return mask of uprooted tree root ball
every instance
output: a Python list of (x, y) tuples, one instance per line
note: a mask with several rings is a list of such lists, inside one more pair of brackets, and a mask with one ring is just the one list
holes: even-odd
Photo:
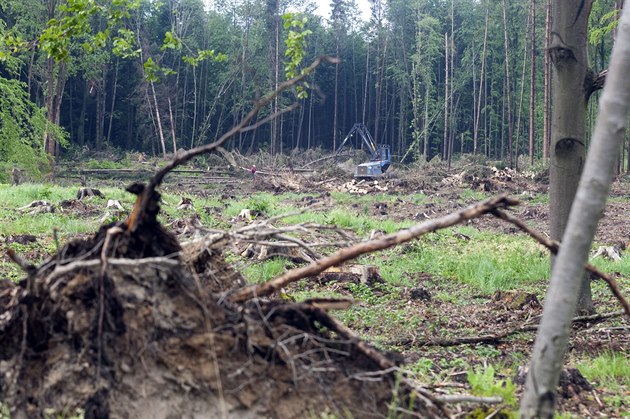
[(366, 344), (334, 332), (334, 322), (323, 309), (313, 305), (254, 298), (241, 303), (230, 302), (229, 292), (243, 286), (243, 278), (222, 260), (220, 244), (180, 248), (178, 242), (155, 221), (156, 211), (137, 223), (132, 233), (125, 223), (105, 226), (90, 240), (71, 242), (41, 267), (30, 269), (29, 277), (17, 285), (0, 284), (0, 398), (10, 406), (12, 418), (35, 418), (58, 413), (71, 414), (81, 409), (86, 418), (114, 418), (319, 417), (324, 412), (349, 414), (356, 418), (379, 417), (413, 411), (424, 417), (448, 417), (443, 405), (429, 394), (410, 387), (394, 366), (387, 370), (359, 347)]

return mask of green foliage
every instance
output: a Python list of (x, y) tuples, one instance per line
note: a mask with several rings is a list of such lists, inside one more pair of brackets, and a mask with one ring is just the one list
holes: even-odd
[(65, 132), (47, 121), (43, 110), (35, 106), (28, 98), (24, 84), (16, 80), (10, 80), (0, 77), (0, 182), (8, 182), (10, 170), (14, 167), (24, 170), (37, 180), (48, 167), (48, 162), (41, 142), (45, 132), (50, 132), (64, 143)]
[[(306, 39), (313, 31), (304, 28), (309, 19), (298, 13), (285, 13), (282, 17), (284, 24), (284, 28), (289, 30), (285, 42), (286, 47), (285, 56), (289, 59), (285, 63), (285, 74), (288, 80), (304, 73), (303, 71), (298, 71), (306, 53), (306, 48), (307, 44)], [(307, 98), (307, 93), (302, 85), (296, 87), (298, 98), (303, 99)]]
[[(620, 10), (613, 9), (608, 11), (605, 11), (610, 8), (610, 4), (609, 4), (603, 0), (597, 0), (592, 4), (591, 21), (589, 27), (588, 40), (591, 45), (597, 45), (611, 32), (618, 26), (619, 20), (619, 14)], [(599, 16), (598, 20), (595, 16)]]
[[(474, 372), (471, 368), (467, 373), (467, 378), (472, 390), (472, 393), (476, 395), (485, 397), (492, 396), (497, 396), (502, 397), (505, 404), (512, 408), (517, 408), (516, 389), (516, 385), (508, 378), (503, 380), (495, 378), (495, 370), (493, 366), (489, 366), (482, 370), (479, 369)], [(510, 414), (512, 412), (505, 412), (506, 414)], [(510, 417), (515, 417), (512, 413)]]
[[(91, 0), (69, 0), (59, 6), (59, 16), (49, 20), (46, 27), (39, 37), (38, 42), (39, 47), (50, 57), (58, 61), (64, 61), (69, 58), (72, 42), (83, 39), (82, 47), (91, 54), (96, 50), (104, 47), (111, 34), (112, 29), (121, 23), (123, 19), (130, 17), (130, 12), (137, 9), (141, 5), (141, 0), (120, 0), (99, 2)], [(103, 17), (106, 22), (106, 28), (93, 34), (91, 21), (96, 16)], [(115, 37), (118, 42), (118, 50), (121, 50), (123, 45), (129, 42), (129, 33), (118, 31), (121, 38)]]

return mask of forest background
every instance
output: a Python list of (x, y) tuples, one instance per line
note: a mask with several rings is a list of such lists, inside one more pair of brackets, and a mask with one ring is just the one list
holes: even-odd
[[(459, 153), (475, 153), (511, 166), (530, 164), (548, 158), (550, 107), (550, 63), (544, 58), (550, 26), (549, 1), (404, 0), (370, 0), (371, 18), (365, 22), (354, 0), (332, 0), (329, 17), (318, 16), (315, 2), (241, 0), (205, 2), (201, 0), (119, 0), (104, 2), (88, 0), (1, 0), (0, 11), (2, 37), (0, 71), (3, 101), (0, 113), (0, 163), (5, 169), (17, 166), (36, 174), (46, 171), (45, 159), (79, 150), (101, 150), (108, 147), (161, 155), (211, 142), (235, 124), (248, 112), (254, 99), (271, 90), (285, 79), (286, 35), (292, 28), (281, 19), (288, 11), (307, 18), (301, 30), (308, 35), (305, 63), (322, 54), (340, 57), (340, 64), (323, 66), (309, 78), (313, 93), (302, 99), (300, 107), (237, 137), (229, 146), (245, 154), (259, 151), (288, 154), (309, 148), (335, 149), (355, 122), (365, 122), (377, 142), (391, 144), (394, 160), (450, 159)], [(595, 75), (607, 67), (620, 2), (596, 0), (590, 15), (589, 60)], [(257, 117), (261, 120), (295, 101), (287, 97), (276, 100)], [(597, 101), (588, 102), (587, 132), (593, 127)], [(622, 152), (616, 171), (624, 169)]]

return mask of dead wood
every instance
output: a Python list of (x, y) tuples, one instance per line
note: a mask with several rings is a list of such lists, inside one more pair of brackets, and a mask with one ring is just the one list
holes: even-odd
[(85, 198), (92, 197), (96, 196), (101, 198), (105, 198), (104, 194), (99, 190), (94, 188), (85, 187), (81, 187), (77, 192), (76, 197), (77, 200), (81, 200)]
[[(547, 248), (552, 254), (556, 255), (559, 251), (560, 243), (550, 239), (541, 234), (541, 233), (530, 228), (521, 220), (506, 212), (499, 209), (494, 209), (491, 213), (497, 217), (513, 224), (524, 232), (528, 234), (541, 244)], [(586, 264), (585, 269), (593, 275), (602, 279), (606, 282), (614, 296), (616, 297), (622, 306), (629, 319), (630, 317), (630, 305), (622, 294), (616, 281), (609, 275), (599, 270), (591, 264)]]
[[(507, 338), (516, 334), (535, 331), (538, 329), (538, 324), (533, 324), (530, 322), (509, 330), (495, 334), (461, 337), (446, 339), (404, 339), (387, 343), (393, 346), (399, 346), (407, 348), (412, 347), (435, 346), (440, 346), (445, 347), (472, 344), (498, 344)], [(609, 313), (575, 317), (572, 323), (590, 323), (604, 320), (623, 315), (625, 311), (618, 311)], [(541, 318), (539, 316), (533, 319), (535, 322)]]
[(252, 286), (238, 290), (230, 296), (230, 300), (235, 302), (244, 301), (248, 299), (272, 294), (291, 283), (301, 279), (317, 275), (330, 267), (335, 266), (364, 254), (386, 249), (414, 239), (424, 234), (464, 222), (490, 212), (494, 209), (517, 205), (518, 201), (505, 195), (501, 195), (483, 201), (443, 217), (421, 223), (402, 231), (387, 235), (382, 238), (361, 243), (343, 249), (332, 255), (323, 258), (305, 267), (294, 269), (266, 283)]

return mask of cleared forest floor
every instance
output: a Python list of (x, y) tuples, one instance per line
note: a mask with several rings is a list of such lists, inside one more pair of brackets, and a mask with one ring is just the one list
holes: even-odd
[[(419, 239), (384, 251), (367, 254), (350, 263), (359, 270), (331, 271), (290, 284), (274, 297), (284, 302), (334, 298), (353, 301), (351, 307), (330, 313), (381, 351), (419, 385), (438, 395), (470, 393), (480, 396), (503, 396), (504, 402), (494, 406), (465, 403), (449, 405), (450, 414), (472, 414), (482, 418), (497, 409), (507, 416), (516, 408), (522, 382), (522, 368), (527, 365), (549, 278), (549, 258), (546, 250), (512, 225), (488, 215), (423, 236)], [(164, 187), (161, 221), (184, 244), (224, 230), (233, 232), (222, 245), (221, 258), (252, 283), (260, 283), (342, 248), (455, 212), (486, 197), (508, 193), (522, 202), (510, 212), (538, 231), (547, 231), (548, 209), (547, 185), (544, 173), (522, 173), (462, 162), (449, 171), (441, 163), (393, 169), (387, 178), (358, 182), (338, 167), (315, 171), (300, 171), (286, 165), (268, 166), (258, 161), (259, 171), (254, 178), (242, 169), (217, 173), (218, 169), (174, 174)], [(76, 237), (89, 238), (101, 223), (125, 219), (135, 198), (121, 191), (129, 181), (127, 174), (114, 172), (102, 174), (88, 173), (87, 185), (102, 190), (105, 196), (76, 200), (76, 174), (57, 180), (66, 186), (23, 185), (18, 187), (0, 185), (0, 246), (4, 254), (9, 247), (34, 264), (42, 261), (58, 250), (52, 228), (58, 228), (59, 246)], [(571, 417), (624, 417), (630, 406), (630, 332), (627, 319), (618, 314), (620, 306), (603, 281), (592, 282), (597, 315), (578, 319), (573, 327), (565, 377), (559, 396), (560, 411)], [(615, 182), (604, 219), (600, 223), (593, 252), (605, 253), (592, 259), (596, 266), (614, 276), (626, 298), (630, 298), (630, 258), (625, 252), (630, 236), (630, 180), (622, 177)], [(17, 210), (35, 200), (50, 200), (55, 212), (30, 214), (30, 209)], [(0, 278), (18, 279), (24, 276), (15, 265), (4, 259), (0, 265)], [(105, 208), (109, 199), (119, 200), (123, 209)], [(358, 274), (363, 266), (372, 267), (369, 276)], [(587, 380), (570, 373), (576, 367)], [(258, 236), (247, 235), (250, 228), (260, 232)], [(292, 245), (288, 237), (301, 241), (299, 246)], [(387, 417), (405, 416), (393, 410)]]

